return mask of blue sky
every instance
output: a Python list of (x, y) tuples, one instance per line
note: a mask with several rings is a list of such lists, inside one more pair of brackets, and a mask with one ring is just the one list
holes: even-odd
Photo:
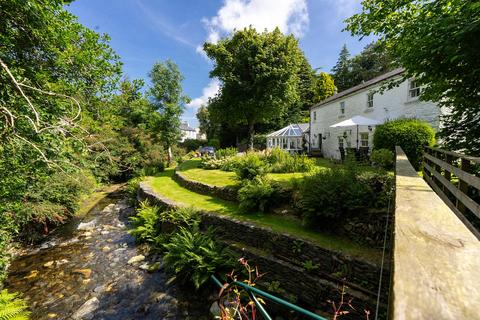
[(124, 74), (131, 79), (142, 78), (148, 83), (148, 73), (155, 61), (171, 59), (177, 63), (185, 78), (183, 85), (184, 91), (193, 100), (186, 108), (183, 118), (193, 126), (198, 125), (195, 115), (196, 109), (218, 90), (218, 82), (209, 78), (209, 72), (212, 66), (201, 50), (201, 45), (206, 41), (215, 41), (230, 34), (234, 28), (240, 28), (251, 25), (261, 30), (266, 28), (270, 30), (277, 26), (285, 33), (293, 33), (299, 38), (301, 47), (313, 67), (328, 72), (336, 62), (340, 48), (346, 43), (351, 54), (357, 54), (369, 41), (351, 37), (348, 32), (342, 32), (345, 18), (360, 10), (360, 0), (175, 0), (76, 0), (66, 8), (78, 17), (81, 23), (101, 33), (108, 33), (111, 38), (111, 46), (122, 58)]

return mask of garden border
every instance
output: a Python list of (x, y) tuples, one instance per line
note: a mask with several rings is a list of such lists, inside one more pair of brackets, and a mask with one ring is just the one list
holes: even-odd
[[(344, 283), (348, 287), (351, 295), (373, 309), (380, 270), (379, 266), (361, 259), (352, 257), (336, 251), (322, 248), (305, 239), (297, 238), (287, 234), (276, 232), (268, 228), (256, 225), (230, 217), (200, 210), (202, 228), (214, 227), (217, 236), (237, 252), (241, 251), (248, 257), (252, 257), (259, 269), (267, 271), (282, 283), (289, 283), (296, 282), (295, 286), (288, 286), (289, 292), (295, 295), (303, 302), (315, 306), (326, 297), (326, 292), (333, 292)], [(182, 205), (164, 197), (155, 192), (147, 182), (141, 182), (137, 194), (137, 199), (141, 201), (147, 199), (156, 205), (168, 209), (174, 209)], [(302, 266), (303, 262), (311, 260), (314, 265), (319, 265), (321, 270), (307, 273)], [(283, 266), (280, 273), (271, 268), (275, 265)], [(384, 272), (384, 280), (388, 281), (389, 276), (388, 272)], [(385, 306), (386, 300), (382, 298), (382, 310)], [(343, 280), (343, 277), (355, 282), (350, 283)], [(382, 297), (387, 297), (387, 291), (382, 292)], [(330, 284), (330, 288), (325, 288), (326, 283)], [(259, 256), (258, 251), (264, 253)], [(328, 298), (332, 298), (331, 294)]]

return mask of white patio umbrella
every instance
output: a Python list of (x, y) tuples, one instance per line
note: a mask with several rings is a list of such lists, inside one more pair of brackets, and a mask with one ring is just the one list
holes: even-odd
[(356, 138), (357, 150), (358, 148), (358, 143), (359, 125), (368, 125), (368, 126), (381, 124), (381, 122), (377, 120), (368, 118), (361, 116), (355, 116), (351, 118), (335, 124), (330, 126), (331, 127), (343, 127), (356, 126), (356, 130), (357, 140)]

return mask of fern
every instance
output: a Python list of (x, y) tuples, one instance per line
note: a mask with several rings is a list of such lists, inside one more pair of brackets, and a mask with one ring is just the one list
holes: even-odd
[(7, 293), (9, 292), (5, 289), (0, 292), (0, 320), (28, 320), (30, 312), (27, 309), (28, 307), (24, 300), (20, 299), (16, 293)]

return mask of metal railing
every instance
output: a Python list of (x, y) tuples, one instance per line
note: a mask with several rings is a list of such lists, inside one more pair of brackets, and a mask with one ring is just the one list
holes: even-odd
[[(254, 303), (262, 315), (265, 320), (271, 320), (273, 319), (268, 313), (258, 299), (257, 295), (261, 297), (274, 302), (286, 308), (297, 312), (311, 319), (320, 320), (327, 320), (327, 319), (291, 303), (261, 290), (238, 281), (234, 281), (229, 283), (227, 287), (236, 286), (240, 287), (245, 290), (250, 298)], [(216, 285), (220, 288), (222, 288), (225, 286), (212, 274), (211, 278)]]

